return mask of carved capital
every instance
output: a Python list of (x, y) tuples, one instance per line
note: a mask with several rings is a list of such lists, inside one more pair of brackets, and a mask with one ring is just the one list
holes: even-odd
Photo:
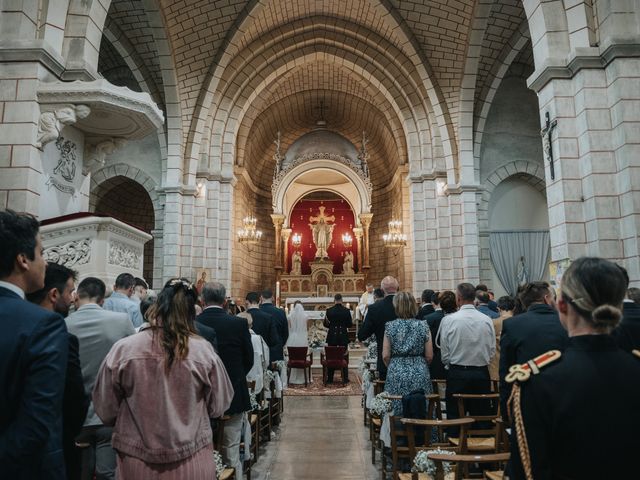
[(283, 228), (281, 231), (281, 237), (284, 243), (288, 242), (289, 239), (292, 232), (292, 229), (288, 228)]
[(363, 213), (359, 215), (359, 218), (363, 226), (367, 229), (370, 227), (373, 215), (372, 213)]
[(352, 230), (356, 239), (361, 239), (363, 235), (363, 229), (359, 227), (354, 227)]
[(277, 228), (282, 226), (284, 222), (285, 218), (285, 216), (281, 214), (270, 214), (274, 226)]

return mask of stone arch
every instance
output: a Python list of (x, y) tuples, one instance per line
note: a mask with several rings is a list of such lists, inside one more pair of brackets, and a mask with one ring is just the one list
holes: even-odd
[[(453, 139), (452, 128), (444, 101), (441, 93), (429, 74), (428, 62), (419, 63), (418, 59), (422, 57), (412, 50), (406, 58), (404, 63), (391, 56), (391, 64), (400, 69), (411, 67), (409, 74), (405, 76), (393, 76), (389, 75), (384, 83), (388, 85), (394, 85), (399, 78), (410, 78), (412, 74), (416, 74), (419, 80), (418, 85), (411, 93), (425, 91), (424, 97), (431, 101), (435, 114), (436, 122), (441, 132), (442, 140), (445, 145), (443, 152), (446, 158), (450, 159), (449, 164), (452, 164), (457, 150)], [(198, 104), (190, 129), (185, 158), (196, 158), (198, 153), (194, 150), (202, 141), (200, 132), (204, 131), (207, 117), (213, 105), (213, 98), (215, 93), (224, 90), (221, 86), (225, 72), (233, 60), (243, 57), (240, 55), (230, 56), (227, 51), (219, 62), (214, 62), (214, 67), (208, 76), (206, 84), (200, 94)], [(358, 56), (363, 52), (359, 50), (353, 53), (348, 51), (344, 57), (347, 61), (362, 65), (368, 62)], [(293, 23), (284, 27), (278, 28), (276, 33), (265, 38), (271, 39), (275, 36), (281, 37), (286, 28), (298, 32), (306, 27)], [(227, 44), (240, 45), (241, 29), (237, 29), (230, 33), (231, 37)], [(229, 96), (222, 96), (221, 100), (215, 102), (215, 106), (221, 109), (228, 109), (233, 103), (229, 101)], [(416, 161), (420, 159), (420, 144), (414, 141), (407, 141), (414, 151), (411, 155)], [(341, 32), (344, 39), (346, 35), (353, 37), (358, 30), (362, 31), (364, 27), (355, 24), (355, 28), (348, 28)], [(373, 63), (389, 52), (384, 49), (378, 48), (373, 56), (368, 60)], [(224, 136), (220, 131), (228, 132), (228, 127), (221, 128), (214, 123), (212, 130), (214, 135)], [(428, 131), (428, 127), (420, 129), (415, 127), (408, 129), (408, 135)], [(345, 22), (334, 18), (325, 23), (334, 26)], [(310, 43), (307, 49), (307, 54), (313, 54), (317, 51)], [(303, 50), (299, 42), (295, 45), (299, 50)], [(230, 152), (224, 152), (233, 156), (233, 147)], [(317, 29), (317, 26), (310, 26), (311, 30)], [(367, 30), (369, 38), (373, 32)], [(235, 71), (242, 71), (242, 69), (228, 69)], [(371, 77), (370, 72), (364, 77)], [(364, 37), (365, 42), (371, 40)], [(231, 135), (224, 135), (228, 139)], [(336, 50), (334, 45), (331, 50)], [(425, 120), (428, 115), (424, 114)]]
[(514, 161), (498, 168), (489, 175), (486, 180), (484, 186), (484, 190), (481, 196), (478, 208), (478, 222), (480, 231), (487, 231), (489, 227), (489, 203), (493, 192), (497, 186), (503, 181), (509, 178), (516, 176), (520, 177), (535, 188), (546, 197), (546, 187), (544, 167), (543, 165), (525, 161)]
[[(138, 183), (146, 190), (153, 205), (157, 218), (164, 208), (161, 202), (158, 194), (156, 190), (157, 186), (154, 180), (143, 171), (135, 167), (122, 163), (118, 163), (111, 165), (105, 166), (91, 175), (91, 181), (90, 192), (94, 192), (101, 184), (110, 179), (119, 176), (125, 177)], [(90, 207), (95, 207), (95, 200), (92, 195), (90, 198)]]

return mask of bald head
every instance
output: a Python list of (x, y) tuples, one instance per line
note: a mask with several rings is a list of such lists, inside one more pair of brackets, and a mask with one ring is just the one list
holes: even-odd
[(398, 291), (399, 287), (399, 283), (394, 277), (390, 276), (385, 276), (381, 282), (381, 289), (385, 292), (385, 296), (394, 294)]

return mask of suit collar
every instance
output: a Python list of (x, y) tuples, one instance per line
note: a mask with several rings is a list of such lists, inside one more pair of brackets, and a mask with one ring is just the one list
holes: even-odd
[(76, 310), (76, 312), (90, 310), (102, 310), (102, 306), (101, 308), (98, 304), (93, 303), (89, 303), (83, 305)]
[(19, 287), (14, 284), (10, 283), (11, 282), (0, 281), (0, 287), (18, 296), (23, 299), (25, 299), (25, 292)]
[(537, 312), (542, 313), (540, 312), (552, 313), (556, 311), (550, 305), (544, 304), (538, 304), (538, 303), (530, 306), (527, 310), (529, 312)]

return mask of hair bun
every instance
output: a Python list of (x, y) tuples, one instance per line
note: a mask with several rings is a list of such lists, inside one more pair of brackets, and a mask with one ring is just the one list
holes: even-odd
[(596, 327), (599, 328), (613, 329), (620, 321), (622, 317), (622, 312), (619, 308), (612, 305), (605, 304), (597, 307), (593, 310), (592, 315), (593, 322)]

